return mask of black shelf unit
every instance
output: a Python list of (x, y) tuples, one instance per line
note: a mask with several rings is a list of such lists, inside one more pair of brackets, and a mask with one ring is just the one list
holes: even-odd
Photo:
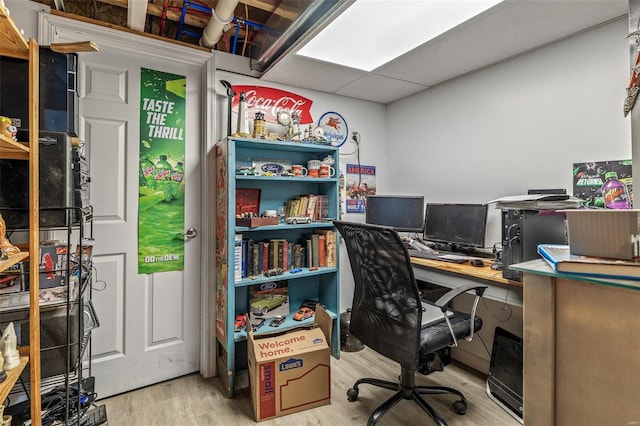
[[(66, 252), (66, 261), (61, 262), (64, 266), (60, 271), (65, 278), (64, 284), (53, 288), (58, 292), (65, 286), (64, 296), (47, 301), (46, 289), (40, 289), (40, 323), (41, 393), (42, 397), (43, 423), (54, 422), (70, 425), (81, 425), (95, 398), (94, 380), (91, 374), (91, 331), (99, 325), (92, 303), (92, 291), (93, 269), (91, 255), (83, 256), (88, 241), (93, 239), (93, 207), (78, 208), (68, 207), (64, 208), (49, 208), (40, 210), (61, 210), (67, 217), (68, 226), (41, 228), (41, 231), (49, 231), (65, 237), (60, 245)], [(26, 306), (20, 304), (2, 309), (3, 322), (10, 321), (20, 324), (20, 345), (29, 345), (29, 328), (28, 301)], [(27, 401), (6, 408), (6, 412), (13, 415), (17, 421), (26, 420), (30, 417), (29, 410), (29, 371), (25, 370), (21, 376), (22, 386), (15, 387), (11, 395), (16, 395), (23, 391), (27, 394)], [(32, 265), (25, 274), (34, 273)], [(44, 273), (37, 270), (38, 275)]]

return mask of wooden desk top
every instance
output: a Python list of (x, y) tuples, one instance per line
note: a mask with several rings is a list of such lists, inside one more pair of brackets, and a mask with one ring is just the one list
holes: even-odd
[(493, 261), (488, 259), (483, 259), (485, 266), (481, 267), (472, 266), (468, 262), (461, 264), (450, 262), (412, 257), (411, 260), (412, 264), (421, 267), (443, 271), (455, 274), (459, 274), (480, 279), (508, 285), (522, 287), (522, 283), (517, 281), (510, 280), (503, 278), (501, 270), (494, 270), (490, 267)]

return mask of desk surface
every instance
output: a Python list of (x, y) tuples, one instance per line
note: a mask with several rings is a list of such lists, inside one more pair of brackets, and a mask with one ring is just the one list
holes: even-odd
[(522, 283), (517, 281), (510, 280), (503, 278), (501, 270), (494, 270), (489, 266), (494, 262), (489, 260), (484, 260), (485, 266), (483, 267), (479, 267), (473, 266), (468, 263), (459, 264), (457, 263), (435, 260), (419, 258), (411, 258), (411, 261), (414, 266), (422, 267), (458, 274), (477, 279), (490, 281), (507, 285), (522, 287)]

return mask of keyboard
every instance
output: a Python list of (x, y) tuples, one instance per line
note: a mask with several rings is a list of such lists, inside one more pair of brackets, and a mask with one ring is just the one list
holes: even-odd
[(470, 259), (468, 256), (452, 254), (447, 253), (447, 254), (409, 249), (408, 252), (411, 257), (434, 260), (456, 263), (461, 264), (466, 262)]

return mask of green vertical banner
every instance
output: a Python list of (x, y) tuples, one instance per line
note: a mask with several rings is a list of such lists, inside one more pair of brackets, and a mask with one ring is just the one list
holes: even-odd
[(140, 82), (140, 139), (139, 182), (138, 235), (138, 274), (145, 274), (184, 269), (184, 192), (186, 97), (186, 77), (142, 68)]

